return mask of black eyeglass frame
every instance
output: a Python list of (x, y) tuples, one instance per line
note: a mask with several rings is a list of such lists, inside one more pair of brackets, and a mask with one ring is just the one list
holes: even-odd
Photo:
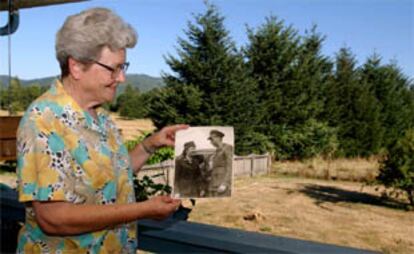
[(117, 77), (120, 73), (121, 71), (125, 74), (129, 66), (129, 62), (126, 62), (119, 65), (115, 68), (111, 67), (112, 66), (107, 65), (95, 60), (91, 60), (93, 63), (97, 64), (102, 67), (106, 69), (111, 72), (111, 77), (113, 78)]

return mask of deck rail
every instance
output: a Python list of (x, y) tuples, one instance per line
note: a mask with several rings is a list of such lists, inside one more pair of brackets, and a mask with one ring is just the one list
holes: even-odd
[[(146, 220), (138, 220), (138, 247), (142, 250), (158, 253), (198, 253), (202, 252), (215, 253), (282, 253), (286, 254), (303, 253), (356, 254), (369, 253), (378, 253), (378, 252), (328, 244), (252, 232), (186, 221), (170, 218), (162, 221)], [(0, 197), (1, 213), (1, 253), (12, 253), (16, 248), (19, 223), (23, 222), (25, 214), (23, 204), (18, 202), (16, 191), (4, 185), (0, 185), (1, 189)]]

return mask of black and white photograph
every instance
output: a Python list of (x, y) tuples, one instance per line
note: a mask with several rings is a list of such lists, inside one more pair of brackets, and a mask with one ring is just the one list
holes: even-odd
[(213, 127), (192, 127), (188, 129), (177, 132), (175, 139), (175, 168), (173, 190), (173, 196), (176, 198), (201, 198), (224, 197), (230, 197), (232, 193), (233, 173), (234, 135), (233, 127), (221, 127), (215, 126)]

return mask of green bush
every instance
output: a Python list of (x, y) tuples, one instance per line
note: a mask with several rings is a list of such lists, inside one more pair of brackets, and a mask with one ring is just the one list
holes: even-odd
[[(165, 147), (160, 149), (159, 149), (152, 155), (150, 157), (147, 161), (146, 165), (151, 165), (159, 163), (166, 160), (173, 159), (174, 157), (174, 149), (170, 147)], [(135, 139), (126, 141), (125, 144), (128, 150), (128, 151), (132, 150), (135, 146), (141, 142), (147, 137), (151, 135), (150, 131), (143, 134), (145, 135), (137, 136)]]
[[(144, 201), (155, 195), (162, 195), (171, 193), (171, 187), (167, 184), (157, 184), (153, 182), (152, 178), (159, 175), (151, 176), (145, 176), (140, 180), (135, 174), (134, 179), (134, 187), (136, 199), (138, 201)], [(168, 146), (163, 148), (159, 149), (148, 159), (146, 164), (149, 165), (156, 164), (166, 160), (174, 158), (174, 150)], [(149, 132), (147, 132), (142, 135), (135, 138), (136, 139), (126, 141), (125, 144), (129, 152), (131, 150), (146, 138), (152, 134)]]
[(137, 202), (142, 201), (148, 200), (151, 196), (157, 195), (161, 195), (170, 194), (172, 189), (169, 185), (159, 184), (154, 183), (154, 182), (151, 177), (147, 176), (145, 176), (141, 179), (136, 178), (138, 177), (134, 177), (134, 188)]
[(336, 130), (325, 123), (318, 121), (314, 119), (310, 119), (301, 125), (292, 127), (284, 125), (277, 125), (272, 128), (272, 140), (274, 144), (276, 157), (283, 160), (288, 159), (304, 159), (319, 155), (322, 156), (331, 156), (335, 153), (338, 146), (338, 141), (336, 135)]
[(377, 181), (382, 184), (395, 190), (396, 191), (401, 190), (407, 193), (410, 205), (414, 207), (414, 155), (414, 129), (410, 129), (406, 131), (405, 135), (398, 140), (389, 150), (387, 154), (381, 162), (380, 171), (379, 175), (377, 177)]
[(274, 145), (271, 141), (269, 137), (261, 133), (260, 133), (252, 131), (245, 134), (240, 135), (241, 139), (236, 136), (236, 146), (237, 150), (236, 151), (238, 155), (247, 155), (251, 153), (256, 154), (263, 154), (268, 152), (272, 153), (271, 152), (275, 150), (275, 146)]

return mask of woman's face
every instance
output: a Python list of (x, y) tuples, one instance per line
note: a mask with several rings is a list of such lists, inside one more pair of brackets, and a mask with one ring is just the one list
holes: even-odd
[(91, 64), (91, 66), (83, 71), (82, 76), (82, 92), (86, 93), (86, 97), (90, 99), (90, 102), (95, 104), (100, 105), (106, 102), (111, 102), (114, 98), (116, 94), (116, 90), (119, 83), (126, 82), (125, 73), (121, 71), (114, 72), (101, 65), (105, 65), (115, 70), (119, 69), (121, 65), (125, 63), (126, 53), (124, 49), (116, 51), (111, 51), (108, 47), (104, 47), (99, 58), (96, 62)]

